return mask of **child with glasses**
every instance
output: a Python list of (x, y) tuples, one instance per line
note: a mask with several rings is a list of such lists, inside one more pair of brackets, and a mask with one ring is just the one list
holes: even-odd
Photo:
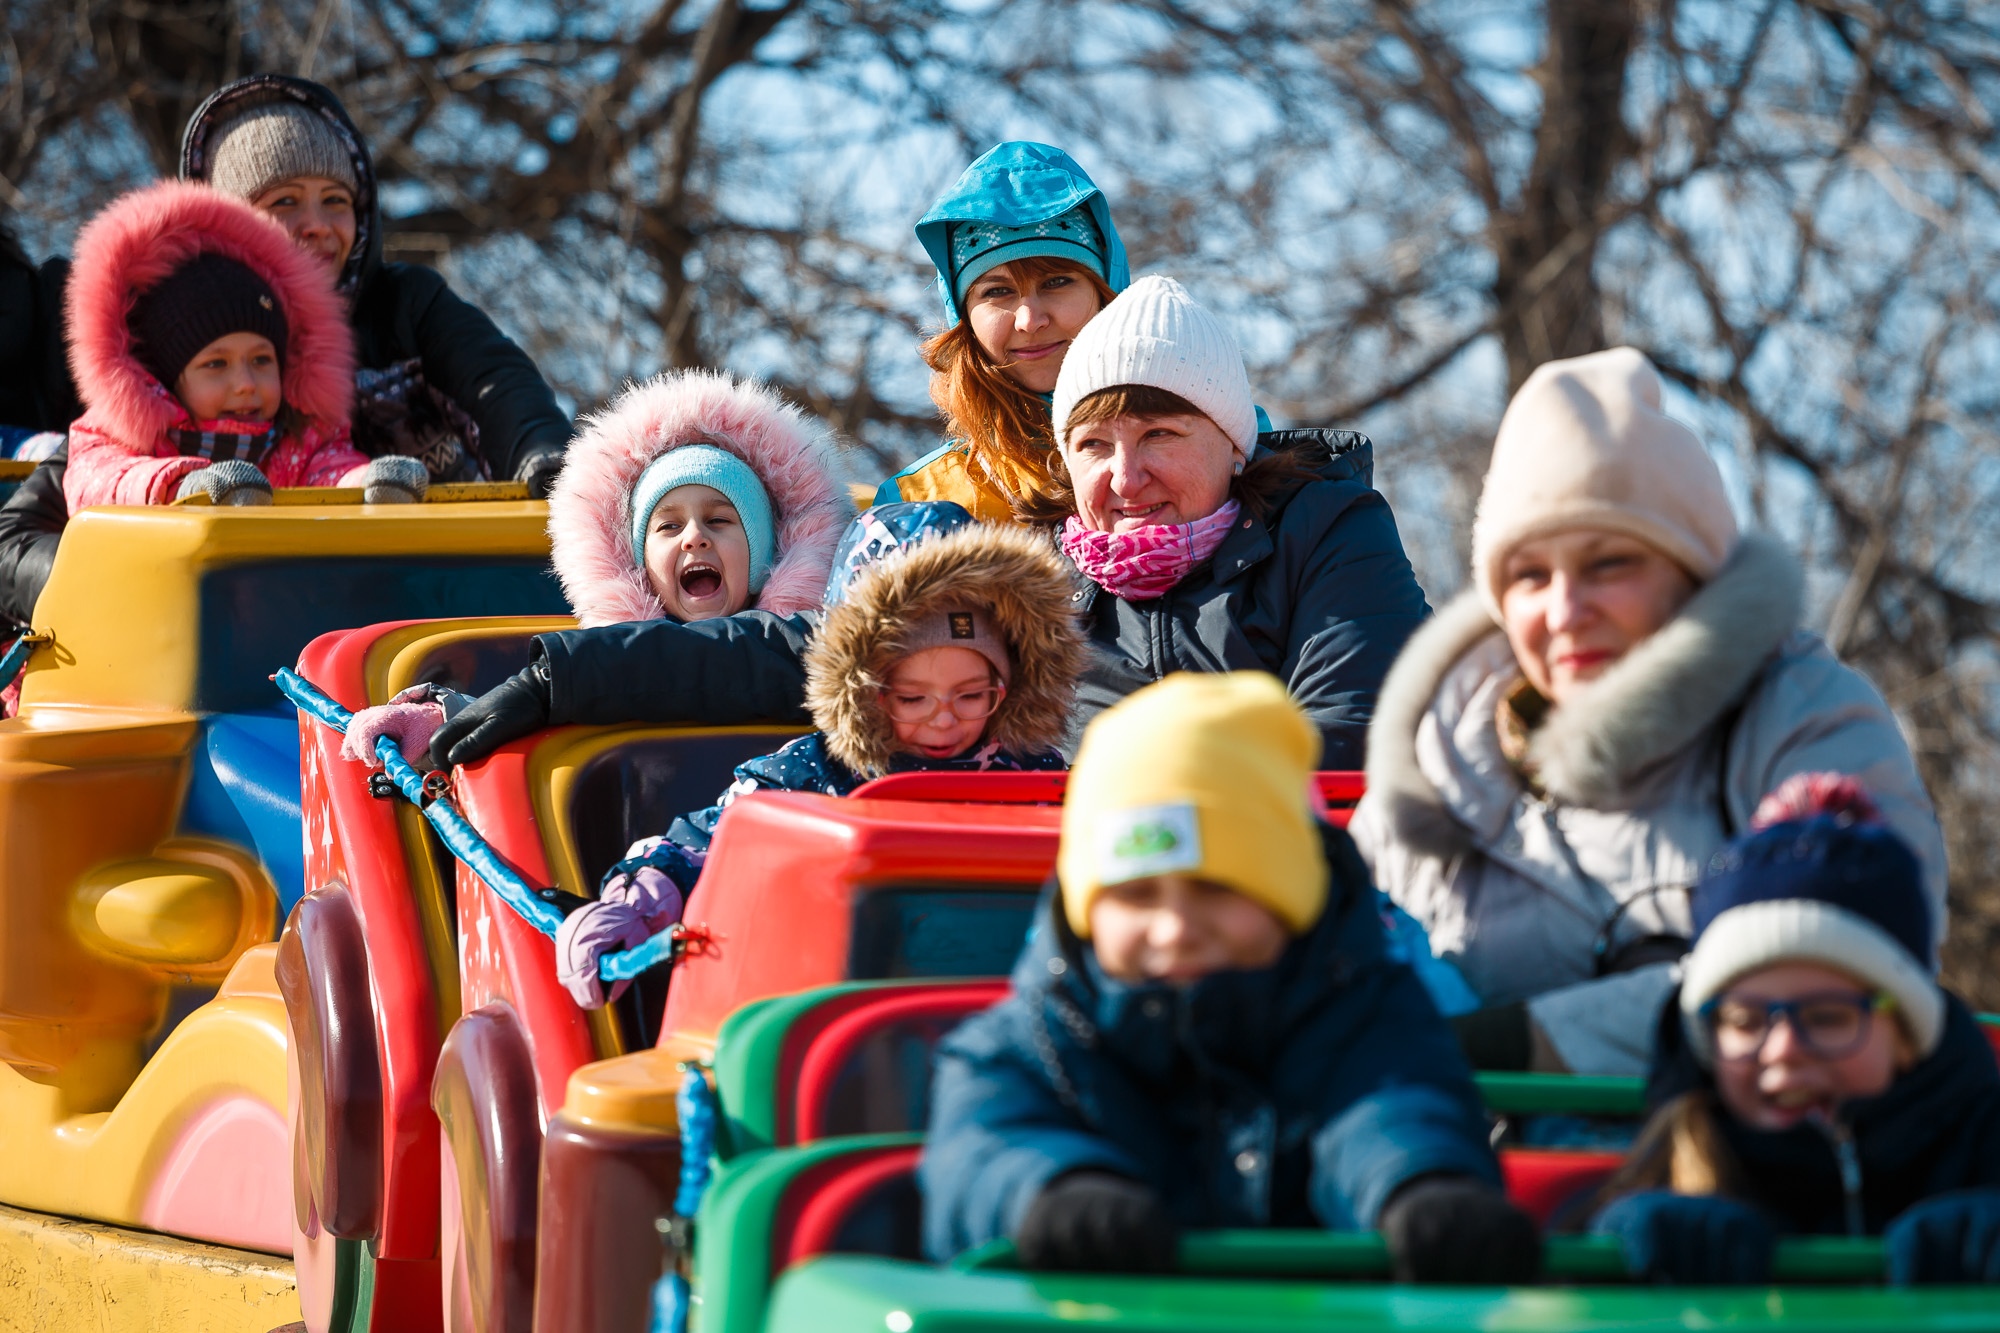
[(1692, 897), (1696, 937), (1677, 994), (1663, 1011), (1648, 1093), (1654, 1112), (1625, 1166), (1607, 1187), (1593, 1230), (1619, 1238), (1632, 1269), (1656, 1280), (1700, 1283), (1767, 1281), (1775, 1238), (1782, 1235), (1884, 1236), (1891, 1282), (2000, 1282), (2000, 1065), (1971, 1011), (1937, 984), (1929, 968), (1930, 911), (1915, 853), (1879, 820), (1855, 781), (1819, 773), (1794, 778), (1767, 799), (1752, 832), (1713, 857)]
[(1065, 768), (1059, 751), (1084, 650), (1063, 566), (1048, 545), (1024, 529), (976, 523), (960, 505), (946, 502), (899, 502), (870, 508), (849, 526), (833, 566), (825, 616), (806, 655), (807, 703), (818, 730), (741, 766), (715, 805), (676, 819), (665, 834), (640, 841), (607, 873), (597, 901), (566, 917), (555, 941), (559, 975), (579, 1004), (592, 1009), (608, 1001), (596, 972), (602, 955), (631, 948), (676, 921), (696, 883), (718, 824), (733, 801), (759, 790), (806, 791), (844, 797), (870, 778), (901, 771), (1027, 771)]

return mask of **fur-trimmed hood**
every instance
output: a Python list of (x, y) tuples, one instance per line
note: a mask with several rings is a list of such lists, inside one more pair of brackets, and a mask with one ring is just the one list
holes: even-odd
[[(1634, 775), (1694, 743), (1745, 696), (1767, 661), (1801, 621), (1803, 576), (1795, 557), (1769, 537), (1745, 536), (1721, 572), (1694, 595), (1678, 615), (1549, 717), (1532, 738), (1528, 755), (1542, 788), (1562, 802), (1596, 808), (1616, 801)], [(1418, 733), (1449, 677), (1478, 652), (1494, 659), (1494, 670), (1510, 670), (1513, 660), (1477, 593), (1468, 590), (1445, 607), (1411, 639), (1384, 682), (1368, 737), (1367, 792), (1399, 840), (1433, 855), (1448, 856), (1465, 849), (1472, 838), (1418, 761)]]
[(201, 253), (216, 253), (245, 264), (271, 286), (289, 329), (282, 376), (284, 404), (332, 435), (347, 429), (354, 379), (353, 341), (341, 302), (322, 266), (294, 245), (281, 225), (246, 204), (198, 183), (162, 182), (123, 195), (92, 220), (79, 235), (65, 301), (71, 364), (81, 398), (98, 425), (127, 448), (150, 451), (166, 429), (187, 417), (183, 405), (139, 362), (127, 317), (136, 299)]
[(784, 616), (817, 607), (852, 505), (833, 474), (833, 441), (826, 428), (761, 384), (714, 371), (672, 372), (629, 388), (602, 411), (584, 419), (548, 501), (554, 565), (572, 607), (584, 628), (660, 618), (666, 614), (645, 573), (632, 559), (631, 494), (645, 468), (668, 450), (690, 443), (716, 444), (742, 459), (763, 482), (777, 517), (776, 552), (769, 576), (751, 605)]
[(1012, 653), (1013, 669), (1006, 696), (986, 727), (985, 741), (1010, 754), (1025, 756), (1056, 748), (1066, 733), (1076, 680), (1086, 660), (1082, 631), (1071, 611), (1071, 586), (1062, 563), (1044, 537), (1024, 528), (975, 524), (892, 553), (854, 578), (840, 604), (830, 609), (806, 656), (808, 706), (834, 757), (858, 773), (872, 775), (886, 771), (894, 748), (893, 730), (877, 696), (902, 649), (903, 636), (917, 618), (970, 608), (987, 614)]

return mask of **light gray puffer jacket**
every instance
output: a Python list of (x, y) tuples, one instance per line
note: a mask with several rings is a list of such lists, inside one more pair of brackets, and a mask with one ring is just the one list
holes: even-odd
[(1880, 693), (1862, 675), (1840, 663), (1820, 637), (1801, 628), (1802, 577), (1794, 557), (1769, 539), (1751, 536), (1678, 616), (1548, 718), (1532, 737), (1529, 754), (1545, 795), (1531, 793), (1501, 752), (1496, 707), (1521, 678), (1512, 652), (1474, 593), (1459, 597), (1413, 638), (1386, 680), (1368, 738), (1368, 789), (1351, 829), (1383, 889), (1428, 930), (1434, 952), (1457, 965), (1486, 1005), (1528, 1000), (1530, 1015), (1571, 1071), (1595, 1074), (1644, 1074), (1657, 1012), (1679, 965), (1660, 963), (1598, 977), (1595, 950), (1610, 921), (1625, 907), (1607, 942), (1611, 950), (1651, 933), (1689, 934), (1687, 894), (1705, 860), (1748, 821), (1761, 798), (1794, 773), (1828, 770), (1856, 775), (1922, 861), (1941, 941), (1946, 880), (1942, 834), (1904, 738)]

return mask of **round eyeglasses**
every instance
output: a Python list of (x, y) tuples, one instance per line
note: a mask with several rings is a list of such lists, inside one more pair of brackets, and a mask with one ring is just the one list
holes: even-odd
[(1839, 1059), (1858, 1051), (1869, 1039), (1874, 1013), (1893, 1007), (1891, 996), (1844, 993), (1809, 995), (1785, 1002), (1720, 997), (1703, 1006), (1700, 1013), (1709, 1024), (1718, 1060), (1737, 1061), (1757, 1058), (1780, 1020), (1788, 1024), (1794, 1036), (1809, 1053), (1824, 1059)]
[(984, 720), (995, 711), (1004, 692), (1004, 687), (994, 685), (977, 690), (946, 696), (887, 689), (880, 690), (880, 697), (886, 710), (894, 721), (907, 724), (929, 722), (941, 712), (947, 712), (954, 720), (965, 722)]

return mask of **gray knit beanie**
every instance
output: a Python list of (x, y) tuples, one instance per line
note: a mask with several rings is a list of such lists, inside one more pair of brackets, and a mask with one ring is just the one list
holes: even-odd
[(284, 101), (255, 106), (229, 122), (216, 134), (209, 155), (208, 182), (219, 191), (250, 201), (276, 182), (308, 175), (339, 181), (351, 190), (359, 190), (353, 163), (342, 139), (326, 118), (310, 108)]

